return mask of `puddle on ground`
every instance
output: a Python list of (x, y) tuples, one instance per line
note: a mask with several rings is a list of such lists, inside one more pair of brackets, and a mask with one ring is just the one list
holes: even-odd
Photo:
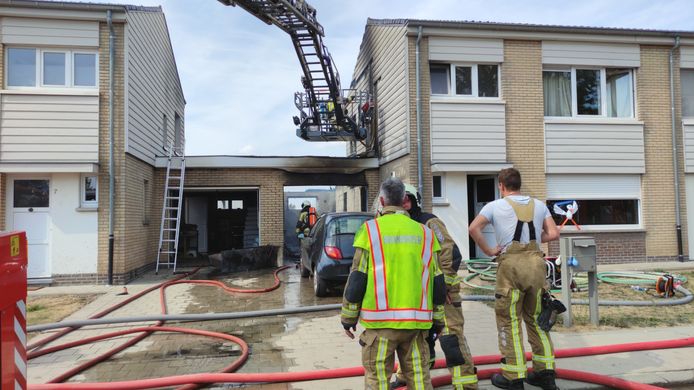
[[(73, 381), (108, 381), (141, 379), (175, 375), (210, 372), (217, 372), (237, 359), (240, 353), (233, 343), (192, 335), (156, 333), (132, 347), (76, 377)], [(279, 346), (276, 341), (291, 334), (303, 323), (314, 319), (335, 316), (335, 311), (293, 315), (177, 324), (172, 322), (168, 325), (207, 330), (236, 335), (247, 343), (250, 351), (248, 360), (238, 372), (262, 372), (291, 371), (297, 364), (291, 356), (297, 356), (294, 352)], [(217, 287), (197, 285), (188, 288), (185, 310), (180, 311), (172, 308), (171, 313), (239, 312), (337, 303), (341, 302), (341, 294), (338, 290), (331, 297), (318, 298), (313, 294), (312, 279), (302, 279), (298, 269), (291, 268), (279, 274), (283, 284), (278, 289), (268, 293), (256, 294), (227, 293)], [(270, 270), (256, 270), (213, 278), (233, 287), (248, 288), (264, 288), (274, 285), (274, 276)], [(288, 389), (286, 384), (271, 385), (256, 385), (242, 386), (248, 388), (277, 389)], [(214, 388), (238, 387), (240, 385), (218, 385)], [(198, 279), (204, 279), (210, 275), (199, 274)]]

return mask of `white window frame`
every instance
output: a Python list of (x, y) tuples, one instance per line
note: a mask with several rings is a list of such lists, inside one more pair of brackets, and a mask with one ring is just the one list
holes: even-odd
[[(446, 190), (446, 184), (445, 174), (441, 173), (437, 173), (433, 175), (432, 176), (432, 203), (436, 204), (447, 203)], [(438, 175), (441, 179), (441, 193), (439, 197), (434, 196), (434, 192), (433, 177)]]
[[(79, 50), (72, 50), (70, 53), (70, 60), (71, 64), (70, 71), (71, 83), (71, 87), (74, 88), (95, 89), (99, 87), (99, 53), (95, 51)], [(74, 58), (75, 54), (84, 54), (95, 55), (95, 86), (74, 86), (74, 73), (75, 72), (74, 65)]]
[[(1, 87), (10, 90), (28, 90), (47, 89), (94, 90), (99, 88), (99, 54), (97, 51), (81, 50), (73, 50), (65, 48), (43, 48), (31, 46), (19, 45), (12, 45), (4, 47), (4, 75), (5, 85)], [(7, 54), (9, 49), (34, 49), (36, 57), (35, 82), (35, 86), (13, 86), (9, 85), (9, 59)], [(65, 54), (65, 85), (46, 85), (43, 80), (44, 70), (43, 53), (61, 53)], [(95, 56), (95, 86), (75, 86), (73, 78), (74, 74), (74, 54), (89, 54)]]
[[(36, 49), (39, 54), (40, 60), (41, 61), (37, 60), (38, 76), (38, 81), (40, 82), (36, 84), (42, 88), (65, 88), (70, 87), (71, 83), (71, 76), (70, 72), (71, 66), (71, 56), (68, 51), (56, 49), (57, 50), (47, 49)], [(44, 54), (49, 53), (63, 54), (65, 58), (65, 62), (64, 77), (65, 83), (61, 85), (57, 84), (44, 84)]]
[[(570, 81), (571, 83), (571, 116), (545, 116), (546, 119), (589, 118), (595, 118), (615, 120), (622, 120), (635, 119), (636, 115), (636, 101), (635, 74), (633, 68), (609, 67), (581, 66), (577, 66), (565, 67), (558, 66), (554, 67), (543, 67), (543, 72), (565, 72), (570, 71), (571, 75)], [(631, 111), (632, 115), (629, 117), (613, 117), (607, 115), (606, 84), (606, 68), (614, 69), (628, 69), (630, 74), (632, 95), (631, 104)], [(600, 114), (594, 115), (578, 114), (577, 99), (576, 74), (576, 70), (600, 70)]]
[[(80, 177), (80, 208), (87, 209), (95, 209), (98, 207), (99, 193), (99, 182), (97, 174), (81, 174)], [(89, 177), (94, 177), (96, 180), (96, 184), (95, 201), (85, 201), (86, 195), (86, 189), (85, 180)]]
[[(479, 63), (463, 63), (465, 62), (447, 63), (431, 62), (430, 65), (448, 65), (449, 67), (448, 94), (436, 94), (432, 93), (431, 96), (436, 97), (449, 97), (468, 98), (490, 100), (499, 100), (501, 97), (501, 63), (487, 63), (483, 62)], [(479, 92), (478, 65), (493, 65), (497, 66), (497, 97), (482, 97), (478, 96)], [(457, 94), (455, 90), (456, 86), (456, 76), (455, 72), (457, 67), (471, 67), (471, 94)]]

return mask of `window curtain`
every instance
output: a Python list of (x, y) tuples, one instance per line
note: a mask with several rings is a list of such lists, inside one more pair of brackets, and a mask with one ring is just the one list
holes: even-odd
[(571, 116), (571, 78), (569, 72), (543, 72), (544, 104), (544, 112), (545, 116)]

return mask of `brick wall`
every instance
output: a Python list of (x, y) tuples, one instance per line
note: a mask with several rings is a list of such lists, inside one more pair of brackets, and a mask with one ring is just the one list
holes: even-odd
[(507, 159), (522, 174), (522, 192), (535, 198), (546, 199), (546, 189), (544, 153), (544, 112), (542, 72), (541, 41), (524, 41), (504, 40), (504, 62), (501, 68), (501, 94), (506, 103), (506, 133)]
[[(125, 233), (124, 237), (128, 247), (127, 254), (123, 259), (123, 272), (129, 272), (143, 267), (156, 261), (159, 230), (160, 214), (153, 215), (155, 194), (153, 192), (154, 182), (154, 167), (126, 153), (125, 166), (125, 197), (124, 201), (125, 211), (125, 219), (124, 223)], [(160, 203), (163, 198), (163, 187), (161, 193), (157, 193)], [(147, 189), (145, 189), (145, 181), (147, 181)]]
[[(114, 159), (115, 181), (114, 254), (114, 274), (121, 274), (125, 272), (126, 245), (125, 224), (126, 220), (125, 205), (125, 182), (124, 177), (125, 167), (124, 132), (124, 24), (113, 24), (116, 36), (115, 43), (114, 95)], [(100, 107), (99, 120), (99, 178), (98, 257), (98, 274), (106, 275), (108, 270), (109, 206), (109, 65), (109, 30), (106, 23), (100, 23), (99, 40), (100, 49), (99, 62), (99, 103)]]
[[(641, 45), (641, 66), (636, 72), (637, 110), (639, 118), (645, 123), (644, 130), (646, 173), (642, 180), (642, 206), (643, 224), (647, 231), (645, 236), (646, 244), (646, 253), (649, 259), (670, 259), (677, 255), (677, 245), (675, 225), (674, 188), (669, 80), (669, 46), (651, 46)], [(680, 170), (680, 195), (684, 252), (687, 254), (685, 184), (684, 186), (682, 132), (679, 128), (677, 132), (679, 148), (678, 158)], [(680, 119), (679, 70), (675, 66), (676, 117)], [(677, 57), (675, 64), (680, 63)]]
[[(432, 212), (432, 195), (433, 187), (431, 167), (431, 142), (430, 119), (430, 79), (428, 49), (428, 38), (421, 38), (420, 43), (420, 94), (421, 104), (420, 108), (421, 116), (421, 142), (422, 166), (422, 179), (423, 191), (421, 195), (423, 202), (422, 208), (428, 212)], [(409, 162), (409, 183), (417, 187), (418, 183), (417, 122), (416, 65), (416, 37), (408, 37), (408, 61), (410, 105), (410, 154), (406, 156)]]
[[(595, 233), (573, 232), (569, 233), (564, 231), (561, 236), (589, 236), (595, 238), (597, 249), (597, 259), (599, 264), (608, 264), (631, 263), (651, 261), (646, 257), (646, 251), (645, 232), (626, 232), (604, 233)], [(551, 256), (559, 256), (559, 240), (549, 243), (549, 249), (548, 254)]]

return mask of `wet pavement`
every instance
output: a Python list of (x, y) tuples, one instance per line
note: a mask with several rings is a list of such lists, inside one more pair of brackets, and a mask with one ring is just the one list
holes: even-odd
[[(250, 352), (248, 362), (236, 372), (244, 373), (267, 372), (289, 372), (358, 366), (360, 362), (360, 346), (343, 335), (337, 311), (284, 316), (188, 323), (171, 322), (166, 325), (208, 330), (236, 335), (248, 344)], [(129, 380), (218, 371), (238, 358), (240, 351), (233, 343), (191, 335), (168, 333), (156, 333), (104, 362), (71, 379), (82, 382)], [(169, 313), (236, 312), (338, 303), (342, 300), (339, 291), (326, 298), (314, 297), (311, 279), (302, 279), (298, 269), (292, 268), (280, 273), (282, 284), (279, 289), (263, 294), (227, 293), (214, 286), (180, 284), (169, 287), (166, 292)], [(625, 354), (588, 358), (563, 359), (558, 366), (646, 380), (654, 375), (671, 380), (664, 372), (683, 372), (678, 380), (687, 380), (686, 372), (693, 348), (639, 354)], [(57, 375), (126, 341), (128, 336), (55, 353), (32, 360), (29, 366), (30, 383), (44, 383)], [(474, 355), (495, 354), (497, 350), (493, 310), (481, 303), (465, 302), (463, 308), (466, 318), (466, 335)], [(634, 330), (572, 334), (558, 334), (553, 337), (558, 348), (627, 342), (643, 340), (646, 330)], [(341, 379), (288, 384), (216, 385), (212, 388), (236, 388), (272, 390), (287, 389), (363, 389), (363, 379), (358, 377)], [(245, 288), (267, 288), (275, 282), (271, 271), (263, 270), (214, 277), (230, 286)], [(160, 313), (159, 292), (155, 291), (109, 315), (115, 317)], [(126, 298), (114, 295), (122, 288), (115, 288), (68, 319), (84, 318)], [(92, 327), (74, 332), (59, 341), (66, 342), (110, 331), (151, 323)], [(694, 327), (648, 330), (648, 337), (654, 340), (681, 337), (693, 334)], [(172, 277), (161, 272), (159, 276), (149, 274), (128, 286), (131, 295)], [(567, 389), (596, 388), (564, 381), (560, 386)], [(191, 278), (209, 279), (211, 269), (206, 268)], [(488, 381), (482, 381), (479, 389), (492, 389)], [(432, 376), (445, 374), (446, 370), (437, 370)], [(437, 344), (437, 356), (444, 356)]]

